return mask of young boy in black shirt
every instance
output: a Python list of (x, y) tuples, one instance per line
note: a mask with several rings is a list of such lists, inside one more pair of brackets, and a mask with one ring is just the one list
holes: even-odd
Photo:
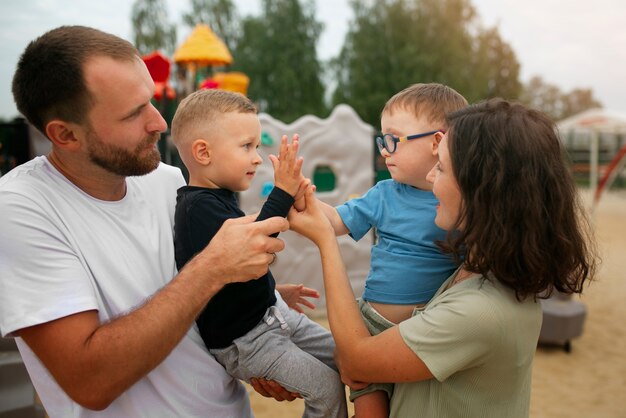
[[(212, 298), (196, 321), (206, 346), (231, 375), (248, 382), (250, 378), (259, 377), (277, 381), (286, 389), (301, 394), (305, 401), (305, 417), (345, 417), (347, 413), (344, 388), (333, 360), (334, 342), (329, 332), (302, 314), (290, 308), (275, 290), (276, 286), (270, 271), (265, 275), (245, 283), (230, 283)], [(181, 269), (188, 260), (205, 247), (227, 219), (244, 216), (237, 203), (235, 193), (248, 188), (262, 159), (257, 152), (261, 135), (261, 127), (254, 104), (243, 95), (220, 90), (199, 90), (181, 101), (172, 123), (173, 140), (189, 173), (189, 185), (178, 190), (175, 218), (175, 250), (177, 267)], [(283, 136), (278, 157), (269, 156), (275, 171), (275, 185), (256, 220), (261, 220), (274, 216), (286, 216), (297, 197), (310, 183), (301, 174), (302, 158), (297, 158), (298, 141), (296, 135), (291, 143)], [(299, 300), (311, 289), (291, 287), (290, 299)]]

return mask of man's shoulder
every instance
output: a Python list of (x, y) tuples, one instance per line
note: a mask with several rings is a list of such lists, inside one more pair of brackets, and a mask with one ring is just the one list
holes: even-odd
[(19, 202), (30, 206), (35, 202), (39, 202), (54, 198), (66, 185), (55, 170), (50, 166), (45, 157), (36, 157), (36, 158), (16, 167), (1, 177), (0, 178), (0, 203), (7, 205), (12, 205)]
[(157, 168), (147, 175), (145, 177), (157, 177), (162, 179), (167, 178), (173, 179), (177, 181), (184, 180), (181, 169), (177, 167), (160, 162)]
[(181, 171), (179, 168), (160, 162), (156, 169), (146, 175), (134, 177), (129, 177), (128, 180), (135, 182), (139, 185), (146, 185), (150, 187), (154, 187), (157, 190), (165, 188), (169, 190), (173, 188), (174, 192), (181, 187), (185, 185), (185, 181)]
[(41, 177), (45, 171), (46, 160), (45, 157), (37, 157), (29, 161), (14, 168), (0, 177), (0, 190), (7, 190), (19, 186), (31, 184), (35, 184), (37, 179)]

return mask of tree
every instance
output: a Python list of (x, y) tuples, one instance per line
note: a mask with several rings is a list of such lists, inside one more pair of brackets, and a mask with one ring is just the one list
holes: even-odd
[(188, 26), (192, 28), (201, 23), (208, 25), (224, 42), (231, 52), (235, 49), (239, 36), (241, 26), (238, 11), (232, 0), (191, 0), (191, 12), (183, 14), (183, 20)]
[(470, 85), (475, 89), (469, 96), (480, 98), (488, 98), (499, 97), (509, 99), (517, 99), (522, 91), (522, 84), (519, 80), (520, 65), (510, 45), (502, 40), (496, 27), (479, 31), (475, 40), (476, 44), (476, 49), (474, 53), (474, 78), (475, 82)]
[(392, 95), (411, 84), (419, 82), (437, 82), (449, 85), (461, 93), (471, 102), (503, 93), (515, 99), (519, 88), (518, 75), (519, 67), (513, 51), (499, 36), (497, 29), (482, 30), (470, 0), (351, 0), (354, 16), (339, 56), (333, 63), (337, 81), (337, 88), (333, 94), (333, 104), (344, 102), (352, 105), (363, 119), (374, 126), (378, 126), (380, 112), (386, 100)]
[(157, 50), (162, 50), (169, 55), (173, 53), (176, 45), (176, 27), (168, 22), (164, 0), (136, 0), (132, 8), (132, 14), (131, 18), (134, 32), (134, 43), (141, 54), (147, 54)]
[(563, 102), (563, 113), (560, 119), (565, 118), (589, 109), (603, 107), (602, 103), (593, 97), (593, 91), (589, 89), (576, 88), (568, 93), (564, 94), (562, 98)]
[(577, 88), (568, 93), (563, 93), (558, 86), (545, 82), (540, 76), (534, 76), (523, 88), (520, 101), (528, 106), (541, 111), (549, 115), (556, 121), (592, 108), (602, 107), (601, 103), (593, 97), (593, 93), (591, 89), (585, 89)]
[(321, 66), (316, 54), (316, 45), (323, 26), (315, 18), (315, 7), (312, 0), (307, 0), (302, 4), (297, 0), (263, 0), (261, 16), (255, 17), (246, 17), (242, 23), (242, 35), (233, 54), (234, 62), (233, 69), (246, 73), (252, 79), (247, 95), (259, 105), (261, 110), (285, 122), (290, 122), (305, 114), (325, 115), (327, 111), (324, 101), (324, 87), (321, 81)]
[(337, 74), (337, 85), (332, 100), (334, 104), (343, 103), (350, 104), (363, 119), (374, 126), (379, 126), (379, 116), (382, 106), (392, 92), (398, 91), (407, 77), (406, 68), (412, 66), (413, 50), (407, 40), (411, 37), (410, 33), (416, 30), (409, 14), (402, 10), (402, 2), (398, 2), (395, 7), (387, 7), (386, 1), (377, 1), (369, 7), (363, 2), (351, 1), (355, 20), (349, 24), (349, 30), (339, 56), (332, 64)]

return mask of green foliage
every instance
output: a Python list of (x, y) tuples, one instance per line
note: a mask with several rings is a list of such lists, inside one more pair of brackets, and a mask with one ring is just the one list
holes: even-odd
[(220, 39), (222, 39), (231, 52), (236, 46), (240, 31), (240, 20), (237, 9), (232, 0), (190, 0), (191, 6), (191, 12), (183, 14), (183, 20), (188, 26), (192, 28), (201, 23), (208, 25)]
[(488, 97), (499, 96), (516, 98), (519, 92), (519, 65), (511, 48), (500, 38), (497, 29), (484, 30), (480, 28), (474, 9), (469, 0), (351, 0), (354, 18), (339, 57), (333, 63), (337, 84), (333, 97), (333, 104), (344, 102), (353, 106), (363, 119), (374, 126), (379, 126), (379, 114), (386, 100), (397, 92), (411, 84), (419, 82), (437, 82), (449, 85), (461, 93), (471, 102)]
[(141, 54), (148, 54), (156, 50), (161, 50), (168, 54), (173, 54), (176, 44), (176, 27), (168, 22), (164, 0), (136, 0), (132, 8), (132, 14), (131, 18), (134, 32), (134, 43)]
[(297, 0), (262, 0), (261, 16), (245, 18), (242, 23), (242, 34), (233, 53), (234, 61), (233, 69), (246, 73), (251, 81), (247, 95), (258, 104), (261, 110), (279, 119), (288, 123), (305, 114), (326, 115), (327, 111), (324, 101), (324, 87), (321, 81), (321, 66), (316, 54), (316, 44), (324, 25), (315, 20), (315, 6), (312, 0), (301, 2)]
[(591, 89), (575, 89), (568, 93), (562, 92), (558, 86), (547, 83), (539, 76), (534, 76), (524, 87), (520, 99), (521, 102), (531, 107), (542, 111), (548, 114), (556, 121), (573, 115), (592, 108), (602, 107), (601, 103), (593, 97), (593, 93)]
[[(335, 86), (331, 97), (332, 104), (346, 103), (352, 106), (366, 122), (378, 127), (380, 111), (389, 97), (411, 84), (419, 82), (441, 82), (454, 88), (472, 102), (492, 97), (518, 99), (559, 119), (592, 107), (601, 106), (590, 89), (576, 89), (566, 93), (536, 77), (523, 87), (519, 80), (520, 65), (511, 46), (502, 39), (497, 28), (483, 28), (470, 0), (350, 0), (354, 15), (339, 55), (330, 62), (330, 70), (325, 74), (315, 48), (324, 25), (315, 19), (315, 0), (261, 0), (261, 14), (241, 19), (233, 0), (189, 0), (190, 12), (183, 14), (183, 21), (192, 28), (199, 23), (206, 23), (228, 46), (235, 61), (230, 69), (245, 72), (250, 78), (249, 95), (262, 110), (283, 121), (290, 122), (305, 114), (326, 116), (329, 110), (324, 101), (326, 86)], [(171, 55), (175, 49), (176, 35), (175, 27), (167, 22), (164, 0), (135, 0), (132, 18), (136, 45), (143, 54), (159, 49)]]
[(474, 89), (467, 95), (473, 98), (483, 99), (487, 98), (500, 97), (508, 99), (518, 99), (523, 88), (519, 78), (520, 65), (511, 46), (502, 40), (497, 29), (491, 28), (485, 30), (481, 30), (475, 39), (476, 45), (474, 56), (474, 82), (469, 86)]

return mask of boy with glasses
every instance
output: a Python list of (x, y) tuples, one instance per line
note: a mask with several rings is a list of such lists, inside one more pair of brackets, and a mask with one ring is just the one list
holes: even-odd
[[(445, 238), (447, 233), (434, 224), (438, 202), (432, 192), (432, 184), (426, 180), (426, 175), (437, 162), (437, 146), (445, 132), (445, 115), (468, 105), (467, 101), (452, 88), (439, 84), (415, 84), (401, 91), (388, 100), (381, 114), (381, 136), (375, 140), (393, 179), (379, 182), (361, 197), (349, 201), (335, 208), (321, 204), (337, 235), (349, 234), (358, 241), (372, 228), (376, 228), (377, 242), (371, 251), (371, 266), (362, 297), (358, 301), (362, 315), (371, 334), (375, 335), (411, 316), (413, 311), (429, 301), (443, 282), (455, 271), (457, 265), (451, 257), (442, 253), (436, 242)], [(371, 384), (362, 390), (352, 391), (350, 398), (355, 404), (356, 417), (365, 412), (369, 416), (388, 416), (388, 400), (393, 390), (393, 384)]]

